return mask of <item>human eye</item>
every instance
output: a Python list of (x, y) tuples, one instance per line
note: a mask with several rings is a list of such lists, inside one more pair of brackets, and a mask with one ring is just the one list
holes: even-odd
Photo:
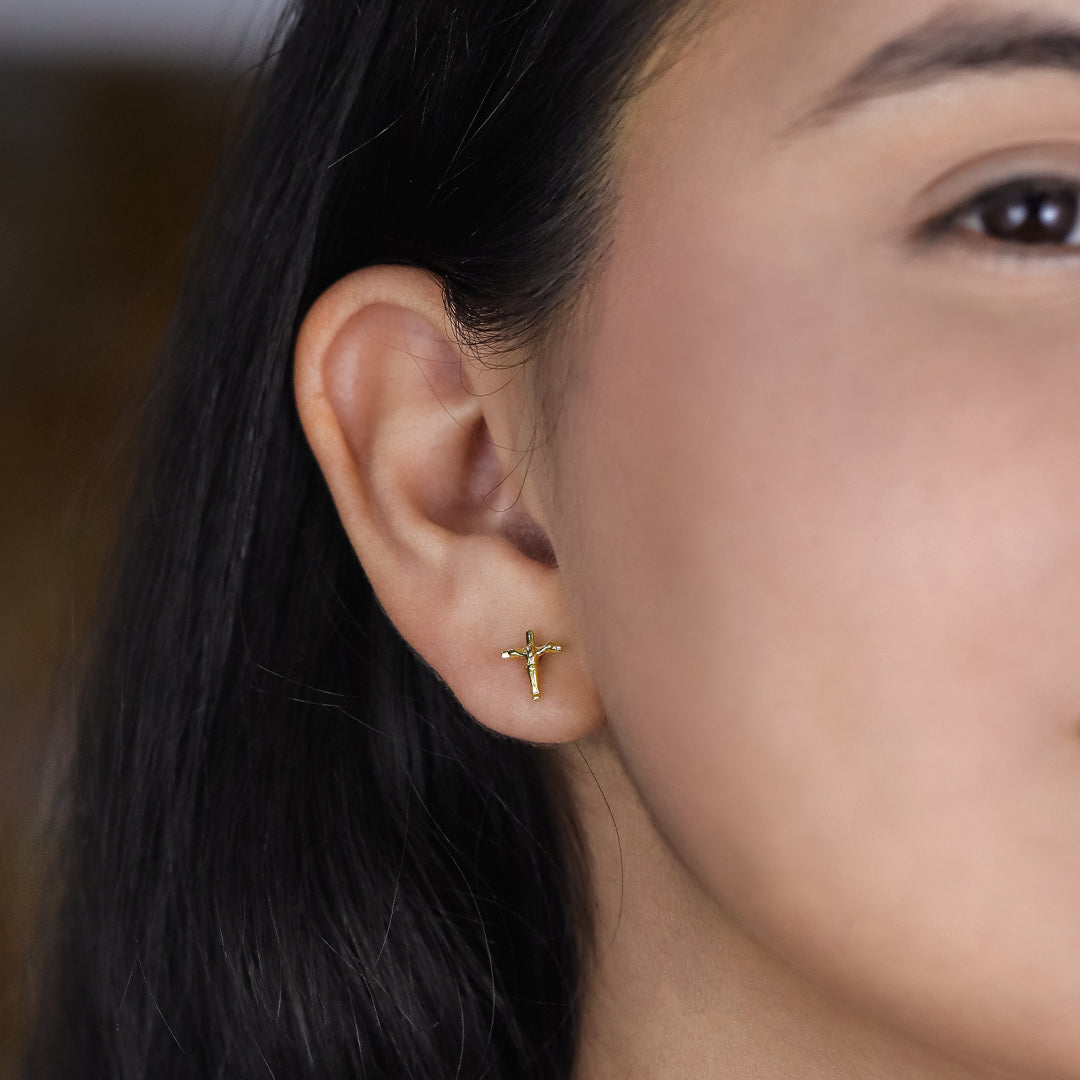
[(1054, 175), (1024, 175), (985, 188), (959, 205), (931, 219), (921, 230), (923, 240), (949, 240), (978, 245), (984, 253), (1024, 258), (1080, 256), (1080, 180)]

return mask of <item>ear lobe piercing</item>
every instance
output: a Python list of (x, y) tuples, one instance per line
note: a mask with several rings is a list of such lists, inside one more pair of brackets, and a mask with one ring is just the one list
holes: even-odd
[(539, 687), (537, 663), (539, 657), (549, 652), (561, 652), (563, 646), (550, 642), (538, 648), (534, 644), (534, 634), (532, 630), (526, 630), (526, 646), (524, 650), (517, 650), (513, 649), (502, 652), (502, 659), (515, 658), (520, 658), (525, 660), (530, 683), (533, 701), (539, 700), (541, 696)]

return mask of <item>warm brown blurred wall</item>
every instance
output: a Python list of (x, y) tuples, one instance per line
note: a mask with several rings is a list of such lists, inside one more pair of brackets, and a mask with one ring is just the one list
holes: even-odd
[(47, 737), (71, 680), (70, 667), (87, 630), (100, 568), (110, 543), (132, 465), (130, 440), (187, 251), (188, 240), (214, 162), (242, 96), (243, 79), (195, 72), (14, 62), (0, 59), (0, 590), (0, 1080), (12, 1078), (24, 1023), (23, 987), (40, 873), (46, 855), (36, 829)]

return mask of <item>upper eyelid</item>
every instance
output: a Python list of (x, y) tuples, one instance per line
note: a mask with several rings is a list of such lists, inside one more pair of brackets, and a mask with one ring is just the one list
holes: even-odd
[(993, 196), (1003, 194), (1012, 189), (1036, 188), (1043, 186), (1050, 190), (1057, 188), (1064, 189), (1080, 189), (1080, 176), (1070, 177), (1062, 174), (1045, 172), (1032, 172), (1013, 175), (998, 182), (982, 186), (970, 196), (961, 205), (973, 207), (990, 200)]
[(973, 199), (978, 195), (1014, 181), (1040, 179), (1054, 179), (1080, 183), (1080, 141), (1073, 137), (1066, 137), (1059, 140), (1034, 140), (1003, 146), (958, 163), (923, 186), (914, 194), (910, 207), (913, 221), (936, 217)]

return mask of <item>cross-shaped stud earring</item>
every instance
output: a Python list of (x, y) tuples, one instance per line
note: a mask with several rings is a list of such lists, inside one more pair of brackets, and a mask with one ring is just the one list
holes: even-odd
[(532, 630), (526, 630), (526, 646), (524, 650), (513, 649), (502, 652), (502, 659), (515, 658), (520, 658), (525, 660), (532, 693), (532, 700), (540, 700), (541, 695), (539, 687), (537, 663), (539, 657), (549, 652), (562, 652), (562, 646), (551, 641), (540, 647), (536, 647), (534, 641), (534, 634)]

